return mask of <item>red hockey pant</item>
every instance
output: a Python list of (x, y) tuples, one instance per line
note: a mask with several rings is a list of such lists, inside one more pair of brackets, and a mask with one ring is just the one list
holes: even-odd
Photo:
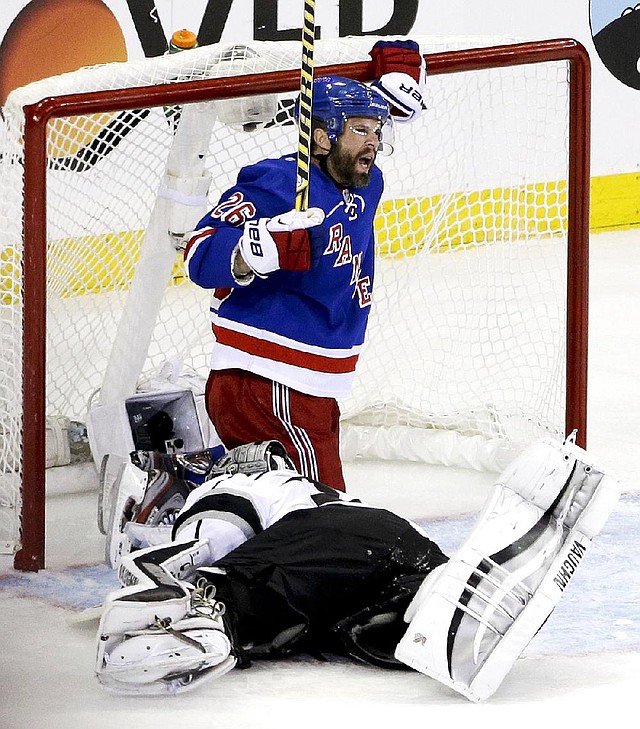
[(207, 411), (223, 444), (228, 448), (252, 442), (274, 439), (282, 443), (302, 474), (341, 491), (346, 490), (339, 452), (339, 408), (335, 399), (308, 395), (249, 372), (234, 370), (211, 371), (206, 388)]

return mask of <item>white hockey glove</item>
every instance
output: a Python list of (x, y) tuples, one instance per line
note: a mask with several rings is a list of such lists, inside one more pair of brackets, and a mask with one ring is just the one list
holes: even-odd
[(265, 218), (247, 221), (244, 226), (244, 231), (239, 243), (239, 251), (245, 262), (257, 276), (263, 277), (276, 270), (307, 271), (311, 268), (311, 246), (308, 229), (321, 224), (324, 219), (324, 212), (318, 208), (310, 208), (305, 211), (292, 210), (269, 219)]
[(395, 122), (402, 123), (414, 121), (427, 109), (419, 84), (406, 74), (393, 72), (384, 75), (371, 84), (389, 103), (391, 116)]
[(400, 123), (414, 121), (426, 108), (423, 97), (423, 89), (426, 76), (426, 65), (418, 44), (411, 40), (403, 41), (378, 41), (369, 53), (375, 64), (375, 74), (378, 79), (371, 84), (390, 104), (390, 113), (394, 120)]

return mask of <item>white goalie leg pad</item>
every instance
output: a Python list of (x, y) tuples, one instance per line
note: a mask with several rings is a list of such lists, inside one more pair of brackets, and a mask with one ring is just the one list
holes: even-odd
[(102, 459), (99, 474), (98, 502), (97, 509), (97, 521), (100, 532), (106, 535), (108, 531), (113, 499), (115, 495), (116, 484), (118, 481), (121, 472), (128, 459), (122, 456), (111, 454), (107, 454)]
[(130, 552), (132, 545), (125, 528), (132, 515), (134, 506), (142, 502), (147, 486), (149, 474), (138, 468), (128, 461), (123, 461), (121, 465), (111, 487), (109, 496), (103, 507), (108, 506), (108, 516), (106, 525), (105, 562), (113, 568), (117, 568), (123, 556)]
[(120, 567), (131, 586), (110, 593), (105, 603), (98, 632), (98, 645), (96, 659), (96, 675), (101, 684), (110, 690), (119, 693), (153, 695), (178, 693), (189, 690), (201, 682), (222, 675), (235, 666), (235, 657), (231, 655), (231, 644), (226, 634), (223, 621), (224, 605), (215, 601), (211, 586), (205, 583), (194, 588), (189, 583), (175, 578), (182, 575), (193, 577), (199, 562), (208, 556), (208, 544), (203, 541), (147, 549), (124, 558)]
[(170, 695), (190, 690), (203, 681), (223, 675), (234, 667), (236, 660), (231, 653), (231, 644), (222, 622), (223, 606), (210, 600), (205, 614), (201, 614), (202, 604), (195, 610), (188, 590), (184, 589), (183, 594), (160, 601), (145, 602), (140, 594), (144, 590), (135, 586), (111, 594), (105, 606), (100, 624), (96, 665), (96, 675), (100, 683), (109, 690), (118, 693), (141, 695)]
[[(103, 680), (107, 659), (114, 647), (122, 642), (129, 636), (149, 628), (159, 618), (166, 621), (176, 622), (184, 618), (188, 611), (190, 600), (188, 590), (176, 582), (165, 594), (146, 586), (135, 585), (112, 592), (107, 596), (102, 611), (98, 632), (96, 663), (96, 675), (101, 683), (108, 683), (109, 679)], [(145, 592), (149, 593), (149, 599), (144, 601), (143, 596)]]
[(619, 498), (619, 484), (592, 464), (588, 454), (569, 439), (563, 444), (544, 440), (527, 449), (501, 476), (467, 541), (451, 560), (427, 577), (408, 609), (405, 618), (410, 624), (395, 653), (398, 660), (454, 689), (474, 702), (484, 700), (495, 692), (521, 653), (555, 608), (594, 537), (602, 528)]
[(188, 617), (164, 628), (162, 620), (155, 620), (153, 624), (135, 635), (122, 635), (122, 640), (108, 646), (103, 653), (98, 678), (104, 687), (115, 693), (141, 695), (172, 695), (193, 689), (204, 681), (219, 677), (232, 669), (237, 661), (231, 654), (231, 644), (224, 630), (222, 621), (213, 617)]

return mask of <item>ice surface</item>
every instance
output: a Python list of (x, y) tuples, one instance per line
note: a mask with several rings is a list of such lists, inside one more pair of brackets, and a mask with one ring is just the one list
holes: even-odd
[[(492, 698), (478, 706), (416, 672), (390, 672), (341, 660), (323, 662), (306, 657), (256, 664), (246, 671), (235, 670), (218, 680), (176, 698), (131, 698), (108, 694), (93, 676), (96, 622), (72, 623), (68, 620), (81, 609), (100, 601), (116, 580), (102, 563), (104, 540), (95, 522), (95, 477), (92, 468), (59, 469), (49, 474), (47, 513), (47, 569), (37, 574), (16, 573), (9, 558), (0, 557), (0, 729), (25, 729), (38, 726), (55, 729), (200, 727), (282, 729), (406, 727), (420, 725), (459, 727), (479, 720), (483, 726), (557, 726), (564, 718), (584, 728), (599, 727), (634, 708), (640, 667), (640, 475), (637, 463), (640, 437), (640, 379), (636, 373), (640, 357), (640, 233), (631, 231), (592, 237), (589, 419), (588, 450), (604, 467), (622, 480), (625, 494), (554, 613)], [(421, 522), (444, 548), (451, 551), (462, 541), (495, 476), (413, 464), (348, 463), (346, 473), (350, 491), (371, 503), (382, 504)]]

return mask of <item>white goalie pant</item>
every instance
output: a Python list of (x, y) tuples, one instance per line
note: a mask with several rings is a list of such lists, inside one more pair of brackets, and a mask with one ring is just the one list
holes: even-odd
[(555, 608), (590, 545), (591, 540), (602, 528), (618, 500), (620, 491), (617, 481), (596, 468), (586, 453), (569, 438), (564, 444), (543, 440), (528, 448), (501, 476), (466, 542), (450, 561), (427, 577), (408, 609), (404, 619), (410, 624), (394, 653), (398, 660), (452, 688), (473, 701), (482, 701), (494, 693), (521, 653)]

